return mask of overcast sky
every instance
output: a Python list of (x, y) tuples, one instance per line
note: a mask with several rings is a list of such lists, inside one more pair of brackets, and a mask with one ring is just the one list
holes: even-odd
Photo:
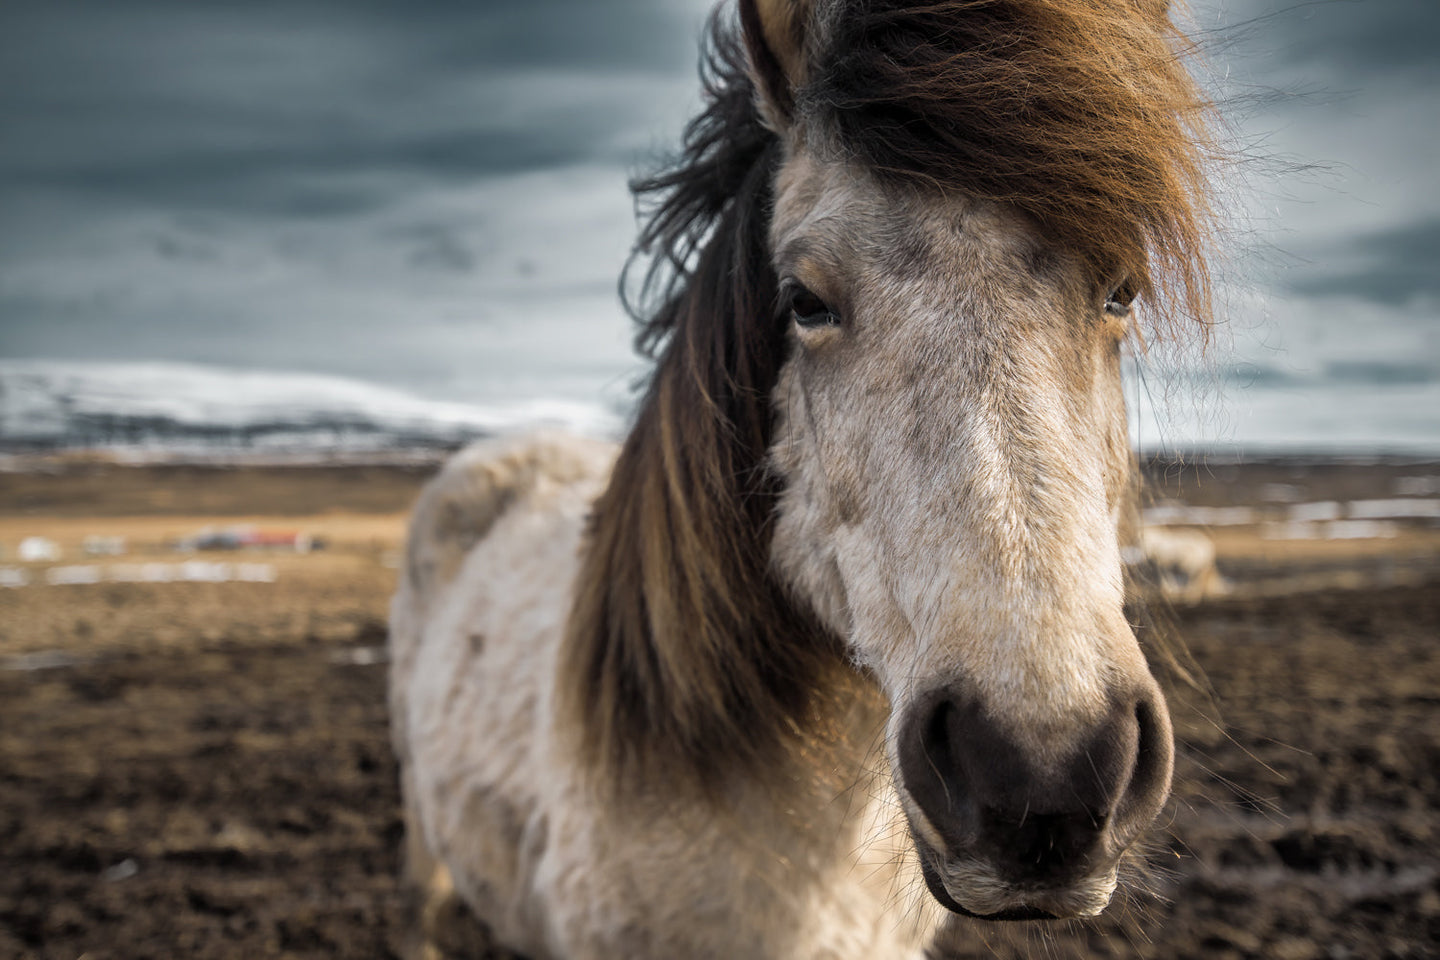
[(633, 233), (625, 177), (667, 147), (695, 102), (694, 64), (704, 5), (663, 0), (414, 3), (98, 0), (88, 3), (9, 0), (0, 5), (0, 355), (175, 360), (324, 371), (381, 380), (448, 397), (528, 389), (524, 376), (572, 378), (581, 392), (628, 366), (627, 333), (614, 300), (615, 278)]
[[(320, 371), (379, 380), (436, 397), (461, 399), (544, 392), (621, 395), (631, 375), (627, 329), (614, 298), (615, 278), (634, 230), (624, 180), (673, 144), (696, 101), (696, 43), (708, 4), (699, 0), (454, 0), (407, 3), (306, 0), (7, 0), (0, 4), (0, 356), (127, 360), (158, 359)], [(1200, 0), (1192, 5), (1238, 133), (1255, 154), (1281, 162), (1255, 164), (1245, 179), (1248, 243), (1236, 248), (1255, 294), (1237, 295), (1239, 352), (1289, 368), (1333, 367), (1359, 327), (1374, 330), (1358, 361), (1395, 367), (1395, 374), (1440, 383), (1440, 344), (1433, 320), (1440, 293), (1440, 2), (1435, 0)]]

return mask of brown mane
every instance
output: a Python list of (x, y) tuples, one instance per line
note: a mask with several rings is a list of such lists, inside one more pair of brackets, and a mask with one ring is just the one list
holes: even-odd
[[(804, 723), (825, 673), (844, 662), (839, 643), (789, 598), (769, 570), (770, 526), (778, 492), (764, 465), (772, 428), (769, 398), (787, 354), (784, 324), (776, 316), (777, 280), (767, 250), (772, 178), (781, 157), (780, 140), (762, 124), (740, 41), (718, 17), (712, 19), (704, 77), (708, 108), (687, 127), (683, 152), (672, 169), (631, 185), (640, 200), (655, 197), (631, 263), (649, 261), (639, 293), (637, 347), (656, 358), (654, 373), (607, 490), (595, 506), (562, 655), (559, 702), (583, 758), (618, 781), (690, 771), (705, 782), (743, 765), (762, 763)], [(1201, 142), (1204, 104), (1180, 61), (1179, 37), (1156, 0), (951, 0), (926, 4), (855, 0), (819, 32), (827, 48), (810, 52), (806, 83), (794, 93), (794, 116), (822, 138), (810, 147), (835, 150), (887, 176), (967, 193), (1017, 207), (1092, 266), (1097, 289), (1125, 277), (1162, 312), (1173, 294), (1183, 312), (1206, 321), (1210, 294), (1201, 249), (1206, 239)]]
[(628, 776), (643, 776), (647, 769), (692, 770), (704, 776), (763, 758), (776, 743), (777, 731), (799, 728), (823, 664), (834, 662), (837, 645), (787, 599), (768, 569), (769, 529), (777, 492), (763, 465), (770, 438), (769, 396), (785, 356), (784, 327), (774, 319), (777, 279), (768, 257), (768, 213), (779, 142), (758, 120), (741, 45), (714, 19), (704, 77), (709, 106), (686, 130), (684, 153), (674, 170), (631, 184), (638, 197), (660, 196), (636, 247), (636, 257), (653, 256), (642, 286), (637, 347), (659, 358), (608, 489), (596, 504), (566, 642), (561, 699), (581, 737), (582, 754)]

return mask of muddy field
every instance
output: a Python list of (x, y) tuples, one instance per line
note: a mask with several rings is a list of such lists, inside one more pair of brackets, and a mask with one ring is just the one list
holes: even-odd
[[(47, 477), (0, 476), (0, 545), (8, 561), (18, 537), (45, 533), (71, 551), (83, 533), (126, 534), (130, 552), (159, 558), (176, 532), (210, 518), (281, 518), (325, 530), (329, 547), (312, 555), (267, 557), (279, 573), (271, 583), (103, 583), (0, 589), (0, 958), (391, 957), (403, 942), (408, 910), (396, 882), (401, 831), (384, 700), (384, 618), (403, 510), (421, 474), (397, 469), (358, 486), (345, 477), (263, 471), (178, 474), (92, 466)], [(1173, 610), (1172, 619), (1214, 696), (1172, 682), (1180, 751), (1175, 800), (1151, 844), (1152, 877), (1096, 922), (973, 926), (964, 957), (1367, 958), (1440, 956), (1440, 539), (1432, 522), (1383, 541), (1295, 544), (1239, 529), (1217, 532), (1229, 594)], [(1434, 475), (1436, 468), (1369, 466), (1329, 477), (1304, 473), (1306, 499), (1391, 496), (1398, 478)], [(1231, 499), (1252, 501), (1279, 482), (1258, 468), (1223, 483)], [(1296, 571), (1334, 576), (1307, 589), (1260, 589)], [(1184, 494), (1197, 504), (1216, 497), (1214, 478), (1195, 487)]]

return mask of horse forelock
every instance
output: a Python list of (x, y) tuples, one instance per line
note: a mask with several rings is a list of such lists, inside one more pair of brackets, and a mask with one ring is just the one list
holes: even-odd
[(786, 354), (784, 327), (775, 317), (777, 279), (767, 251), (772, 181), (780, 143), (761, 121), (739, 43), (718, 19), (712, 22), (706, 84), (709, 106), (687, 129), (684, 152), (673, 168), (631, 185), (638, 198), (655, 197), (630, 266), (648, 263), (633, 311), (639, 323), (637, 347), (656, 356), (656, 367), (609, 485), (595, 506), (568, 626), (562, 678), (561, 714), (584, 760), (614, 783), (673, 781), (689, 772), (700, 783), (720, 784), (739, 765), (761, 770), (782, 742), (799, 735), (825, 672), (842, 661), (835, 641), (784, 590), (768, 568), (771, 520), (778, 492), (765, 464), (771, 431), (770, 397)]
[(937, 0), (925, 4), (892, 0), (838, 0), (819, 5), (805, 84), (794, 93), (797, 121), (807, 127), (811, 147), (851, 159), (885, 177), (965, 194), (1021, 210), (1088, 263), (1098, 285), (1128, 280), (1150, 303), (1151, 320), (1211, 319), (1210, 284), (1204, 256), (1211, 237), (1207, 179), (1212, 110), (1185, 65), (1196, 52), (1169, 20), (1168, 4), (1135, 0)]

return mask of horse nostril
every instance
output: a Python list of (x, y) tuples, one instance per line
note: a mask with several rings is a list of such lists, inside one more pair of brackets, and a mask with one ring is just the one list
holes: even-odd
[(962, 705), (958, 699), (941, 692), (912, 706), (898, 744), (898, 759), (907, 791), (947, 846), (958, 848), (972, 843), (977, 826), (972, 791), (975, 786), (975, 761), (967, 755), (966, 746), (976, 739), (974, 711)]
[(1133, 714), (1137, 737), (1131, 777), (1118, 801), (1113, 819), (1117, 843), (1124, 845), (1157, 814), (1169, 792), (1173, 763), (1173, 734), (1165, 701), (1157, 689), (1150, 689), (1137, 699)]
[(959, 725), (955, 722), (957, 710), (949, 699), (938, 702), (923, 730), (921, 748), (932, 773), (945, 795), (945, 808), (952, 813), (959, 813), (962, 782), (955, 782), (955, 774), (961, 771), (963, 764), (951, 739), (951, 728)]
[(897, 745), (900, 769), (907, 792), (952, 856), (968, 856), (988, 861), (1006, 880), (1060, 882), (1088, 869), (1095, 857), (1114, 857), (1155, 814), (1168, 790), (1171, 756), (1168, 716), (1157, 691), (1150, 689), (1133, 698), (1119, 698), (1101, 720), (1071, 734), (1076, 738), (1060, 757), (1046, 753), (1046, 745), (1029, 748), (988, 715), (979, 703), (952, 690), (941, 691), (915, 704)]

